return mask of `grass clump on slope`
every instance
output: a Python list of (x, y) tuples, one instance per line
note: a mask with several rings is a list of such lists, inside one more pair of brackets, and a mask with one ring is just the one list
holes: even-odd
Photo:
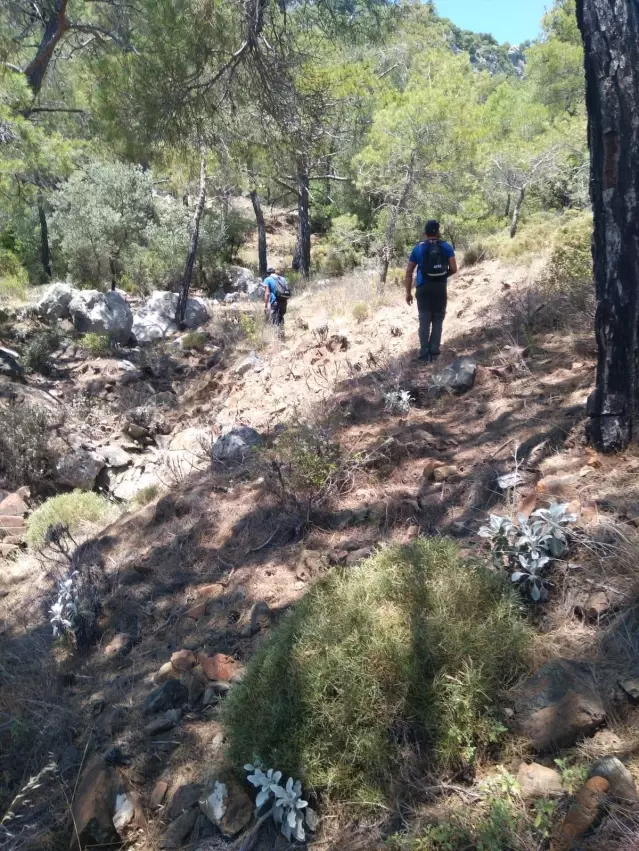
[(103, 497), (93, 492), (86, 492), (79, 490), (50, 498), (35, 510), (28, 520), (27, 527), (27, 542), (32, 549), (40, 549), (44, 546), (46, 533), (49, 527), (61, 524), (68, 526), (72, 535), (88, 526), (103, 526), (116, 519), (119, 513), (119, 509)]
[(410, 767), (423, 768), (424, 759), (441, 770), (467, 762), (500, 731), (492, 711), (500, 694), (528, 668), (529, 631), (519, 612), (517, 598), (498, 575), (483, 567), (462, 562), (453, 543), (438, 538), (389, 548), (351, 570), (333, 572), (294, 607), (250, 663), (244, 680), (231, 691), (223, 712), (233, 760), (239, 765), (257, 758), (327, 794), (349, 800), (369, 801), (386, 799)]

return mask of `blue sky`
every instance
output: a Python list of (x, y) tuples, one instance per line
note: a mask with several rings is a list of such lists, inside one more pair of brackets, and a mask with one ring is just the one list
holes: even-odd
[(500, 43), (507, 41), (514, 45), (536, 37), (539, 33), (541, 19), (545, 11), (551, 4), (553, 0), (435, 0), (437, 10), (441, 16), (449, 18), (460, 27), (477, 32), (487, 32), (493, 34)]

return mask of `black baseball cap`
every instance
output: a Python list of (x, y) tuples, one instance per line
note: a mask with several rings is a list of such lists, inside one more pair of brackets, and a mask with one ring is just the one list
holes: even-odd
[(276, 272), (276, 269), (273, 267), (271, 266), (267, 268), (267, 274), (272, 274)]
[(440, 229), (440, 225), (438, 221), (433, 219), (426, 222), (425, 229), (425, 234), (429, 236), (434, 236), (438, 234)]

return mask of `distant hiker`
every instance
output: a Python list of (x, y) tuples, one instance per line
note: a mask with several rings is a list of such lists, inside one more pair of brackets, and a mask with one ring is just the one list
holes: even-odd
[(264, 281), (265, 290), (264, 303), (265, 311), (270, 313), (270, 321), (278, 330), (278, 337), (283, 335), (284, 318), (287, 310), (288, 299), (291, 297), (291, 291), (287, 279), (278, 274), (276, 269), (271, 267), (267, 271), (267, 276)]
[(440, 353), (441, 340), (447, 303), (447, 279), (458, 271), (453, 247), (441, 239), (439, 222), (430, 219), (425, 226), (425, 239), (416, 246), (411, 253), (405, 275), (406, 299), (409, 306), (413, 303), (412, 287), (414, 271), (417, 267), (416, 296), (419, 318), (420, 361), (435, 361)]

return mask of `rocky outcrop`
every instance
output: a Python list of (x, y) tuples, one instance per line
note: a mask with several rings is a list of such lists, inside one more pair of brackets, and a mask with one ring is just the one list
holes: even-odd
[(70, 452), (60, 458), (56, 464), (55, 471), (57, 481), (63, 485), (82, 490), (92, 490), (98, 475), (104, 466), (104, 461), (93, 453), (79, 448)]
[(133, 323), (133, 315), (127, 303), (120, 293), (113, 291), (103, 293), (96, 290), (77, 291), (69, 304), (69, 312), (75, 328), (82, 333), (94, 333), (107, 336), (116, 343), (125, 344), (129, 342)]
[(70, 315), (69, 305), (79, 291), (67, 283), (60, 282), (50, 285), (36, 303), (34, 309), (37, 315), (46, 320), (50, 321), (55, 320), (68, 319)]
[[(177, 293), (156, 290), (136, 312), (133, 318), (133, 327), (132, 332), (136, 342), (140, 345), (163, 339), (179, 331), (175, 320), (179, 297)], [(184, 326), (190, 329), (198, 327), (206, 322), (209, 317), (208, 310), (203, 300), (198, 298), (188, 298), (184, 320)]]
[(236, 462), (244, 460), (249, 454), (253, 448), (261, 445), (261, 438), (258, 432), (254, 429), (247, 426), (240, 426), (232, 429), (222, 436), (213, 444), (211, 452), (213, 460), (224, 462)]

